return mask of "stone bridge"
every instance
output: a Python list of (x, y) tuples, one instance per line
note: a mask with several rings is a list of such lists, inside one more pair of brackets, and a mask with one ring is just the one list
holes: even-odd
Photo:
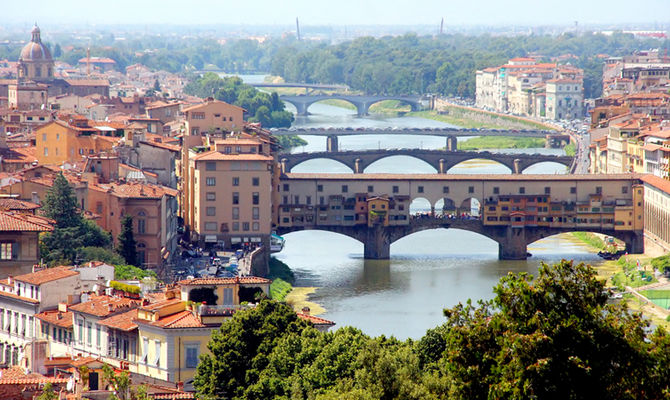
[[(561, 233), (578, 231), (595, 232), (618, 238), (625, 242), (628, 253), (642, 253), (644, 249), (643, 234), (643, 191), (639, 174), (559, 175), (537, 175), (515, 174), (504, 175), (410, 174), (316, 174), (288, 173), (281, 175), (277, 193), (275, 228), (279, 234), (311, 229), (335, 232), (352, 237), (365, 245), (365, 258), (380, 259), (389, 258), (391, 244), (404, 236), (427, 229), (452, 228), (475, 232), (498, 242), (500, 259), (526, 259), (528, 245), (540, 239)], [(369, 201), (380, 202), (388, 201), (386, 208), (372, 208), (376, 216), (383, 209), (388, 222), (368, 221)], [(411, 203), (420, 199), (431, 206), (425, 217), (417, 218), (410, 214)]]
[(521, 173), (530, 166), (542, 162), (555, 162), (570, 168), (573, 162), (573, 157), (536, 154), (521, 154), (495, 153), (487, 151), (476, 152), (470, 151), (455, 151), (408, 149), (391, 149), (387, 150), (375, 150), (332, 152), (318, 152), (283, 154), (279, 156), (283, 173), (288, 173), (297, 165), (312, 159), (329, 159), (340, 162), (348, 167), (355, 173), (363, 173), (366, 167), (379, 160), (393, 156), (410, 156), (428, 163), (439, 173), (446, 173), (454, 166), (468, 160), (475, 159), (483, 159), (495, 161), (507, 167), (514, 173)]
[(421, 110), (423, 106), (421, 102), (422, 97), (413, 95), (388, 96), (376, 95), (343, 95), (335, 94), (333, 95), (313, 95), (295, 96), (283, 95), (279, 98), (284, 101), (292, 104), (296, 107), (297, 115), (304, 116), (309, 115), (308, 108), (313, 104), (320, 101), (332, 99), (337, 100), (342, 100), (351, 103), (356, 107), (358, 116), (363, 116), (368, 115), (369, 107), (376, 103), (387, 100), (396, 100), (410, 105), (413, 112)]
[(365, 225), (344, 226), (340, 225), (308, 225), (285, 228), (279, 227), (276, 231), (282, 235), (293, 232), (305, 230), (319, 230), (333, 232), (350, 237), (364, 244), (364, 259), (390, 259), (390, 245), (403, 237), (425, 230), (438, 229), (458, 229), (476, 233), (498, 242), (500, 259), (526, 259), (528, 255), (527, 246), (541, 239), (562, 233), (580, 231), (599, 233), (618, 238), (626, 244), (626, 249), (630, 254), (644, 252), (643, 236), (640, 232), (626, 231), (617, 231), (613, 229), (573, 228), (526, 227), (522, 229), (517, 229), (507, 226), (486, 226), (478, 218), (449, 218), (423, 217), (411, 219), (408, 225), (392, 226), (377, 226), (369, 227)]

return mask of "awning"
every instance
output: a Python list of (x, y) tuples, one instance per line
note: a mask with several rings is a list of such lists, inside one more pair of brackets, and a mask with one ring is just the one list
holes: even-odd
[(206, 235), (205, 238), (205, 242), (208, 243), (216, 243), (217, 241), (217, 236), (215, 235)]
[(231, 244), (241, 243), (242, 239), (238, 237), (234, 237), (230, 239)]
[(257, 243), (262, 241), (263, 240), (259, 237), (252, 237), (251, 240), (252, 243)]

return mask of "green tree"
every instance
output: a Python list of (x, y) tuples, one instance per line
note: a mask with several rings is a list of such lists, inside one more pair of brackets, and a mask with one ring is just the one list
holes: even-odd
[(47, 382), (42, 389), (42, 393), (38, 396), (37, 395), (36, 400), (56, 400), (60, 397), (59, 396), (54, 390), (53, 386), (51, 382)]
[(112, 392), (109, 398), (111, 400), (149, 400), (145, 386), (141, 385), (134, 389), (131, 386), (130, 374), (126, 371), (122, 371), (118, 373), (111, 367), (107, 364), (103, 364), (103, 378), (107, 385), (109, 390)]
[(52, 187), (47, 190), (43, 204), (42, 211), (43, 215), (55, 221), (55, 228), (77, 228), (81, 226), (83, 217), (77, 204), (77, 200), (72, 188), (67, 180), (61, 172), (56, 177)]
[(153, 90), (158, 93), (161, 92), (161, 87), (160, 82), (156, 79), (153, 86)]
[(223, 324), (219, 330), (214, 332), (208, 346), (211, 354), (201, 354), (194, 381), (200, 399), (240, 398), (247, 387), (256, 383), (259, 375), (267, 366), (269, 354), (283, 336), (293, 333), (297, 333), (308, 327), (307, 323), (303, 322), (289, 306), (269, 300), (263, 300), (256, 308), (235, 313), (234, 317)]
[(124, 258), (126, 263), (132, 265), (137, 265), (137, 250), (136, 248), (137, 244), (134, 238), (133, 229), (133, 218), (129, 215), (125, 215), (121, 222), (121, 231), (118, 236), (117, 252)]

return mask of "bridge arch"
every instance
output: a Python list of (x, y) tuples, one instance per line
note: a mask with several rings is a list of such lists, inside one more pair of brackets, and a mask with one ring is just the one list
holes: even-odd
[(543, 174), (552, 173), (546, 171), (551, 168), (555, 174), (564, 174), (568, 173), (571, 163), (564, 162), (560, 161), (538, 161), (536, 162), (528, 163), (522, 168), (521, 173), (526, 174), (535, 174), (539, 173)]
[[(433, 165), (426, 159), (420, 155), (402, 154), (382, 154), (384, 153), (371, 157), (369, 156), (365, 159), (367, 163), (364, 167), (363, 173), (437, 173), (439, 167)], [(413, 169), (408, 171), (407, 167), (401, 167), (402, 163), (394, 163), (389, 166), (396, 167), (397, 171), (393, 168), (381, 170), (377, 170), (386, 163), (390, 163), (393, 158), (416, 162), (416, 170)]]
[(365, 114), (369, 114), (369, 108), (373, 105), (385, 101), (397, 101), (410, 106), (412, 111), (421, 111), (421, 104), (417, 101), (400, 97), (396, 97), (388, 96), (390, 97), (377, 99), (365, 104), (367, 105), (365, 110)]
[[(334, 157), (329, 157), (327, 155), (316, 158), (306, 159), (288, 167), (286, 172), (302, 172), (317, 173), (321, 172), (336, 173), (350, 173), (354, 172), (354, 166), (347, 163)], [(313, 168), (312, 165), (316, 163), (323, 162), (324, 160), (328, 162), (327, 170), (323, 171), (319, 171), (318, 168)]]
[(417, 196), (412, 198), (409, 206), (409, 211), (411, 215), (419, 213), (430, 213), (434, 212), (433, 203), (426, 197), (421, 196)]
[[(479, 153), (473, 152), (473, 154), (469, 156), (465, 156), (456, 162), (448, 166), (447, 171), (449, 174), (459, 173), (458, 169), (463, 168), (468, 168), (467, 174), (485, 173), (492, 174), (492, 173), (505, 174), (514, 173), (514, 166), (513, 161), (509, 162), (493, 159)], [(489, 165), (477, 165), (478, 161), (480, 163), (484, 161), (491, 164)], [(496, 171), (501, 170), (498, 172), (492, 172), (491, 169), (495, 169)], [(508, 170), (506, 171), (499, 167), (503, 167)]]
[(436, 202), (434, 206), (435, 211), (436, 215), (450, 215), (456, 213), (457, 209), (455, 201), (448, 197), (444, 197)]
[(469, 197), (462, 201), (460, 205), (457, 210), (457, 214), (463, 214), (476, 216), (480, 216), (482, 213), (483, 202), (476, 197)]
[[(466, 241), (477, 241), (477, 249), (493, 256), (497, 256), (499, 243), (492, 238), (482, 233), (467, 229), (455, 228), (431, 227), (427, 227), (422, 229), (420, 228), (398, 239), (391, 243), (391, 249), (393, 253), (397, 253), (446, 254), (471, 254), (471, 247), (465, 247), (454, 241), (450, 240), (456, 235), (461, 238), (465, 235)], [(444, 236), (445, 239), (441, 241), (442, 244), (436, 249), (434, 245), (435, 241), (417, 241), (416, 238), (426, 237), (429, 235), (435, 235)]]

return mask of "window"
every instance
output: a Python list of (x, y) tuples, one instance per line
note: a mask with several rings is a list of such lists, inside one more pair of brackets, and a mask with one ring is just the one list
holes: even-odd
[(519, 187), (519, 194), (525, 194), (525, 187)]
[(243, 222), (242, 230), (245, 231), (249, 231), (250, 226), (249, 222)]
[(232, 226), (232, 230), (235, 231), (239, 231), (239, 222), (233, 222)]
[(147, 363), (148, 355), (149, 339), (146, 337), (142, 337), (142, 345), (143, 343), (142, 352), (142, 356), (140, 360), (140, 362)]
[(469, 186), (468, 189), (468, 193), (474, 193), (474, 186)]
[(44, 133), (42, 135), (42, 141), (45, 142), (47, 141), (47, 135), (48, 134)]
[(259, 219), (259, 207), (253, 207), (252, 210), (252, 219), (257, 220)]
[(206, 180), (206, 185), (209, 186), (215, 186), (216, 184), (216, 178), (214, 177), (207, 177)]
[(253, 222), (252, 226), (252, 230), (255, 231), (259, 231), (260, 229), (260, 227), (259, 222)]
[(283, 189), (281, 189), (285, 192), (289, 191), (289, 184), (283, 184)]
[(374, 187), (372, 185), (368, 185), (367, 190), (369, 193), (374, 192)]
[(499, 194), (499, 187), (494, 187), (493, 190), (493, 194)]
[(621, 194), (627, 194), (628, 192), (628, 187), (626, 186), (622, 186), (621, 192), (623, 193)]
[(294, 200), (293, 204), (297, 204), (296, 205), (300, 204), (300, 196), (298, 195), (294, 195)]
[(449, 192), (449, 187), (447, 186), (443, 186), (443, 193), (448, 194)]
[(576, 187), (571, 187), (570, 189), (570, 193), (572, 194), (576, 194)]
[(239, 192), (233, 192), (232, 195), (232, 204), (234, 205), (238, 205), (239, 203)]
[(186, 350), (186, 368), (197, 368), (198, 362), (199, 351), (199, 347), (198, 343), (193, 345), (186, 345), (185, 352)]
[(422, 186), (418, 186), (417, 191), (419, 193), (424, 193), (424, 187)]
[[(99, 348), (101, 347), (101, 330), (100, 326), (96, 326), (96, 347)], [(60, 340), (60, 336), (59, 334), (59, 338)]]
[(232, 210), (232, 219), (239, 219), (239, 207), (233, 207)]
[(323, 192), (323, 185), (317, 185), (317, 191), (319, 192)]
[(259, 186), (260, 184), (260, 178), (258, 177), (252, 177), (252, 186)]
[(48, 149), (46, 146), (44, 149), (44, 156), (48, 156)]
[(154, 355), (153, 364), (158, 367), (160, 364), (161, 342), (158, 340), (154, 340)]
[(0, 246), (0, 259), (3, 260), (11, 260), (12, 258), (13, 243), (1, 243)]
[(306, 203), (307, 205), (311, 205), (311, 196), (306, 196)]
[(209, 201), (215, 201), (216, 199), (216, 193), (214, 192), (207, 192), (206, 195), (206, 200)]
[(233, 177), (232, 180), (232, 185), (235, 186), (239, 186), (240, 178), (238, 177)]
[(78, 320), (78, 341), (79, 343), (83, 343), (84, 331), (83, 322), (82, 320)]
[(207, 161), (206, 164), (206, 170), (209, 171), (216, 171), (216, 162), (212, 161)]
[(545, 194), (549, 195), (551, 192), (551, 187), (545, 187), (544, 190), (544, 194)]
[(146, 230), (146, 220), (142, 219), (138, 219), (137, 224), (138, 222), (138, 233), (141, 234), (145, 234)]
[(253, 192), (252, 195), (252, 204), (254, 205), (258, 205), (259, 203), (259, 192)]
[(209, 216), (215, 216), (216, 214), (216, 207), (206, 207), (206, 215)]
[(223, 305), (233, 305), (233, 289), (231, 288), (224, 288), (223, 291)]
[(86, 344), (87, 342), (88, 346), (92, 346), (93, 342), (92, 344), (92, 323), (88, 322), (90, 323), (87, 323), (87, 339)]
[(597, 186), (596, 189), (596, 194), (600, 194), (598, 195), (602, 194), (602, 188), (601, 186)]
[(348, 191), (348, 185), (342, 185), (341, 188), (341, 192), (343, 193), (347, 193)]

